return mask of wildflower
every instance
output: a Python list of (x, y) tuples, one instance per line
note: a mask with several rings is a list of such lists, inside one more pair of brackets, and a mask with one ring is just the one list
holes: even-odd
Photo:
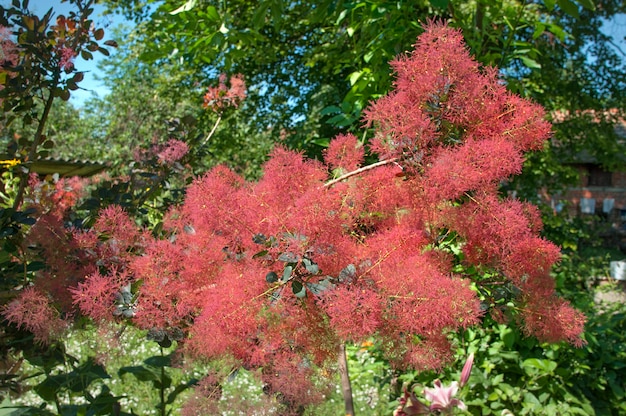
[(11, 159), (9, 160), (0, 160), (0, 165), (1, 165), (7, 168), (13, 167), (20, 164), (20, 161), (17, 159)]
[(468, 357), (466, 361), (462, 370), (459, 383), (461, 388), (462, 387), (467, 383), (467, 382), (469, 378), (473, 364), (474, 358), (474, 353), (471, 353)]
[(466, 406), (460, 399), (456, 398), (459, 388), (464, 386), (468, 381), (474, 361), (474, 355), (472, 352), (468, 357), (462, 370), (459, 382), (454, 381), (448, 386), (442, 384), (440, 380), (435, 380), (433, 388), (425, 388), (423, 392), (424, 398), (430, 402), (430, 406), (427, 406), (417, 399), (416, 395), (412, 392), (405, 389), (404, 396), (399, 399), (400, 403), (398, 407), (394, 412), (394, 416), (409, 416), (413, 415), (437, 413), (449, 414), (456, 407), (462, 410), (467, 410)]
[(430, 410), (433, 411), (447, 412), (451, 410), (455, 407), (458, 407), (463, 410), (466, 410), (466, 405), (460, 400), (454, 397), (457, 393), (459, 388), (458, 382), (454, 381), (448, 386), (443, 385), (440, 380), (436, 379), (434, 383), (434, 388), (424, 388), (424, 395), (427, 400), (431, 402), (430, 406)]
[[(413, 415), (426, 414), (430, 413), (430, 409), (420, 401), (417, 398), (413, 392), (405, 388), (403, 397), (401, 397), (399, 401), (400, 403), (394, 412), (392, 416), (409, 416)], [(410, 405), (406, 405), (410, 402)]]

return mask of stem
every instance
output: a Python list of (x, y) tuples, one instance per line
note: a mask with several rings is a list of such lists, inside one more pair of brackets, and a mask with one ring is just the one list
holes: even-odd
[(508, 34), (507, 39), (504, 46), (502, 50), (502, 55), (498, 67), (501, 68), (505, 61), (506, 55), (510, 46), (512, 42), (519, 23), (521, 19), (524, 9), (526, 5), (526, 0), (523, 0), (517, 15), (515, 22), (512, 26), (511, 32)]
[[(44, 127), (50, 112), (54, 98), (53, 89), (51, 88), (39, 123), (34, 139), (27, 157), (27, 161), (30, 162), (35, 158), (37, 149), (40, 143), (41, 137), (43, 133)], [(28, 175), (31, 169), (27, 168), (26, 172), (23, 173), (20, 182), (17, 194), (14, 201), (13, 209), (17, 210), (20, 205), (21, 205), (25, 190), (26, 185), (28, 181)], [(54, 75), (52, 85), (57, 86), (60, 78), (60, 70), (57, 70)]]
[[(165, 390), (164, 384), (165, 382), (165, 368), (162, 364), (161, 369), (161, 373), (160, 394), (160, 398), (161, 416), (166, 416)], [(164, 356), (163, 351), (163, 347), (160, 347), (161, 356), (163, 357)]]
[(221, 121), (221, 115), (219, 115), (216, 121), (216, 122), (206, 138), (204, 140), (201, 145), (202, 146), (204, 146), (212, 136), (215, 133), (216, 129)]
[(341, 385), (344, 399), (345, 407), (345, 412), (346, 416), (355, 416), (352, 391), (349, 375), (346, 353), (346, 347), (343, 342), (339, 347), (338, 358), (338, 362), (341, 379)]
[(377, 162), (370, 165), (365, 166), (355, 170), (347, 173), (335, 179), (329, 181), (324, 184), (324, 187), (328, 188), (332, 186), (337, 183), (356, 175), (375, 168), (381, 166), (396, 162), (397, 158), (391, 158), (393, 159), (388, 159)]

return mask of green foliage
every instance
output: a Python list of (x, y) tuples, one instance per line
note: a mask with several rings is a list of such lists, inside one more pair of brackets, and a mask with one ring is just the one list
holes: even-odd
[[(392, 86), (388, 63), (393, 57), (408, 50), (421, 30), (421, 23), (432, 18), (440, 18), (461, 29), (471, 52), (483, 64), (497, 67), (511, 90), (534, 99), (553, 112), (570, 111), (574, 122), (558, 123), (555, 136), (558, 144), (530, 157), (523, 175), (510, 185), (524, 198), (534, 199), (538, 188), (545, 187), (550, 191), (557, 191), (576, 180), (575, 172), (562, 164), (584, 153), (591, 155), (605, 166), (623, 168), (623, 162), (612, 156), (626, 151), (616, 139), (612, 126), (619, 115), (602, 115), (604, 110), (625, 108), (623, 100), (623, 58), (601, 31), (602, 21), (625, 11), (623, 2), (612, 0), (597, 8), (591, 0), (566, 0), (539, 2), (507, 0), (389, 2), (373, 0), (321, 1), (312, 10), (308, 4), (269, 0), (254, 2), (245, 0), (215, 4), (192, 1), (165, 1), (138, 14), (145, 4), (144, 0), (107, 1), (138, 21), (135, 43), (146, 45), (138, 56), (142, 61), (167, 66), (177, 61), (185, 69), (184, 84), (189, 85), (210, 73), (243, 73), (250, 87), (249, 102), (239, 116), (252, 132), (265, 132), (274, 140), (285, 137), (289, 146), (305, 149), (309, 155), (319, 156), (331, 137), (340, 131), (356, 131), (360, 126), (361, 113), (371, 100), (383, 96)], [(573, 110), (595, 110), (595, 114), (585, 116)]]
[(199, 381), (193, 378), (189, 380), (173, 385), (171, 376), (167, 373), (166, 369), (172, 366), (171, 360), (173, 356), (169, 355), (162, 355), (149, 357), (143, 361), (143, 365), (135, 366), (127, 366), (119, 369), (118, 374), (121, 378), (127, 374), (134, 376), (140, 382), (151, 382), (154, 388), (160, 392), (160, 402), (156, 407), (163, 415), (167, 414), (168, 405), (172, 405), (178, 396), (187, 389), (195, 385)]
[[(105, 368), (91, 357), (80, 359), (67, 353), (62, 343), (42, 349), (35, 346), (22, 346), (23, 359), (36, 369), (30, 374), (22, 374), (22, 383), (37, 379), (31, 389), (43, 402), (38, 406), (30, 406), (13, 404), (8, 396), (0, 407), (0, 415), (6, 409), (15, 409), (7, 414), (16, 415), (45, 415), (54, 414), (47, 409), (46, 403), (54, 403), (58, 414), (71, 416), (86, 415), (110, 415), (115, 407), (119, 405), (120, 396), (113, 395), (104, 380), (111, 378)], [(129, 415), (121, 411), (120, 415)]]
[[(155, 343), (146, 339), (146, 333), (130, 328), (120, 331), (110, 339), (113, 334), (104, 335), (88, 324), (84, 329), (76, 327), (66, 339), (66, 343), (44, 348), (21, 346), (24, 361), (20, 373), (20, 382), (27, 387), (20, 397), (15, 398), (16, 394), (11, 394), (12, 401), (7, 400), (0, 405), (0, 416), (5, 409), (20, 409), (18, 414), (112, 415), (118, 410), (120, 415), (143, 414), (156, 410), (165, 414), (177, 414), (174, 409), (179, 409), (183, 397), (198, 380), (172, 363), (172, 354), (165, 355), (162, 349)], [(203, 367), (194, 365), (192, 373), (197, 374)], [(99, 364), (94, 357), (95, 352), (105, 364)], [(50, 413), (50, 405), (54, 406), (58, 413)]]
[[(624, 336), (625, 312), (622, 305), (619, 311), (591, 314), (585, 337), (588, 344), (580, 350), (564, 344), (539, 344), (534, 340), (524, 337), (512, 327), (489, 320), (480, 328), (476, 328), (459, 335), (456, 339), (461, 347), (457, 353), (458, 362), (462, 362), (468, 351), (475, 351), (474, 368), (467, 387), (461, 391), (461, 397), (468, 407), (468, 413), (476, 415), (499, 415), (506, 410), (516, 415), (618, 415), (624, 411), (624, 390), (626, 383), (622, 370), (626, 365), (626, 356), (621, 346), (626, 341)], [(439, 378), (444, 382), (458, 379), (460, 365), (449, 368), (438, 374), (431, 372), (408, 372), (399, 377), (400, 383), (417, 386), (418, 398), (421, 387), (430, 386), (434, 378)], [(391, 409), (397, 405), (392, 402)]]

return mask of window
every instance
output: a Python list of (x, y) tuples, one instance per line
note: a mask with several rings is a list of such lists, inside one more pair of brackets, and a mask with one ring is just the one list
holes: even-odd
[(588, 165), (588, 186), (607, 187), (612, 186), (612, 172), (607, 171), (603, 169), (600, 165)]

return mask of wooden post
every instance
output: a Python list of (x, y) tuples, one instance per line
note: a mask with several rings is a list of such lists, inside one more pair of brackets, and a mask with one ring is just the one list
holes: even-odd
[(344, 399), (345, 407), (345, 412), (346, 416), (355, 416), (351, 384), (348, 369), (346, 353), (346, 346), (342, 343), (339, 347), (339, 355), (338, 360), (339, 370), (341, 378), (341, 383), (342, 391)]

